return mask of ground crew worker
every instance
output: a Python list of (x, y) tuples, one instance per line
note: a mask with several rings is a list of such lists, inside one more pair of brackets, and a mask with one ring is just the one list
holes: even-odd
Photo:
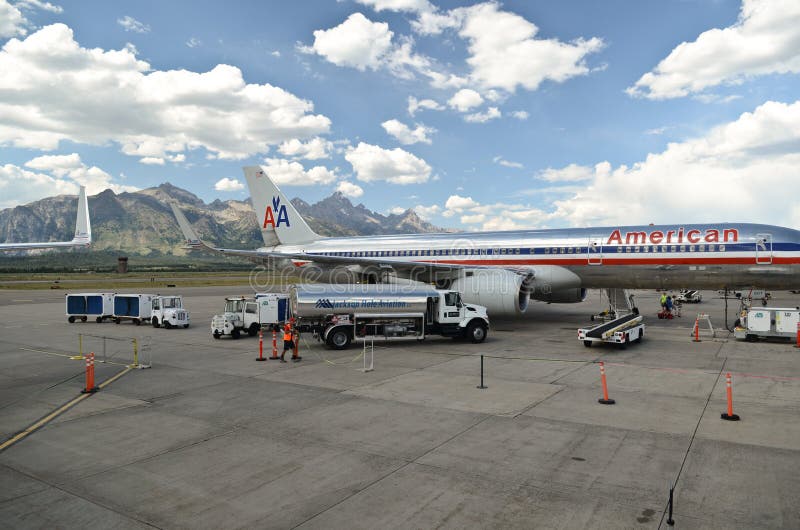
[(291, 319), (285, 323), (283, 335), (284, 347), (280, 360), (280, 361), (286, 363), (285, 357), (286, 351), (292, 351), (294, 356), (294, 346), (292, 325), (293, 323), (293, 319)]
[(666, 292), (663, 292), (660, 299), (660, 304), (662, 308), (662, 309), (666, 309), (666, 303), (667, 297)]
[(293, 327), (295, 320), (291, 317), (284, 327), (283, 337), (284, 343), (284, 349), (280, 358), (280, 362), (286, 362), (285, 355), (287, 351), (291, 351), (292, 355), (291, 360), (296, 363), (302, 359), (297, 353), (295, 346), (295, 341), (296, 333)]

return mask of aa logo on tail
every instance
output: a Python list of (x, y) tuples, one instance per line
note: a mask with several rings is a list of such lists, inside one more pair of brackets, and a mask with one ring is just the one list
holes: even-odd
[(265, 216), (263, 224), (263, 228), (267, 228), (268, 224), (275, 228), (279, 227), (284, 223), (286, 227), (290, 227), (290, 223), (286, 206), (281, 204), (280, 197), (276, 196), (272, 196), (272, 206), (268, 205), (265, 212)]

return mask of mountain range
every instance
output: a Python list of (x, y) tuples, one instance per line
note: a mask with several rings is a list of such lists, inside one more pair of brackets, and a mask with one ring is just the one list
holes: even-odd
[[(249, 201), (230, 200), (207, 203), (188, 191), (165, 182), (157, 187), (117, 194), (109, 189), (88, 198), (93, 235), (92, 249), (118, 251), (136, 255), (184, 255), (183, 238), (167, 202), (174, 201), (184, 212), (202, 238), (218, 246), (249, 249), (263, 246), (257, 220)], [(370, 210), (362, 204), (355, 205), (341, 193), (337, 192), (312, 205), (296, 197), (291, 201), (313, 230), (323, 236), (339, 236), (437, 232), (446, 231), (423, 220), (410, 208), (401, 214), (384, 215)], [(77, 202), (74, 196), (55, 196), (24, 205), (0, 210), (0, 241), (11, 242), (67, 240), (73, 236)]]

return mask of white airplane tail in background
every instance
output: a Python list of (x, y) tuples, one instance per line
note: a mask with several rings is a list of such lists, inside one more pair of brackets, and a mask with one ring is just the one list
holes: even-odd
[(89, 245), (92, 239), (90, 219), (89, 216), (88, 204), (85, 187), (81, 185), (79, 194), (77, 214), (76, 225), (73, 241), (72, 242), (76, 244), (84, 244)]
[(273, 246), (277, 244), (292, 245), (308, 243), (323, 238), (312, 230), (302, 218), (288, 199), (268, 177), (262, 168), (258, 166), (243, 167), (245, 176), (250, 190), (252, 203), (261, 228), (265, 243), (269, 246)]

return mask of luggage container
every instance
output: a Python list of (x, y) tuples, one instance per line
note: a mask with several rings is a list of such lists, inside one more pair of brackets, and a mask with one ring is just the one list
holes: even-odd
[(744, 310), (735, 326), (734, 333), (735, 338), (750, 341), (755, 341), (762, 338), (779, 338), (793, 340), (797, 337), (797, 327), (800, 320), (800, 308), (765, 308)]
[(157, 295), (147, 294), (115, 294), (113, 301), (113, 316), (115, 323), (119, 324), (123, 320), (131, 320), (138, 326), (144, 321), (149, 321), (151, 317), (151, 309), (152, 299)]
[(260, 323), (264, 326), (268, 325), (279, 326), (287, 320), (288, 316), (288, 295), (280, 293), (256, 293), (255, 298), (259, 306), (259, 313)]
[(70, 324), (79, 319), (84, 322), (90, 317), (95, 319), (99, 323), (113, 315), (113, 293), (75, 293), (66, 295), (66, 315)]

